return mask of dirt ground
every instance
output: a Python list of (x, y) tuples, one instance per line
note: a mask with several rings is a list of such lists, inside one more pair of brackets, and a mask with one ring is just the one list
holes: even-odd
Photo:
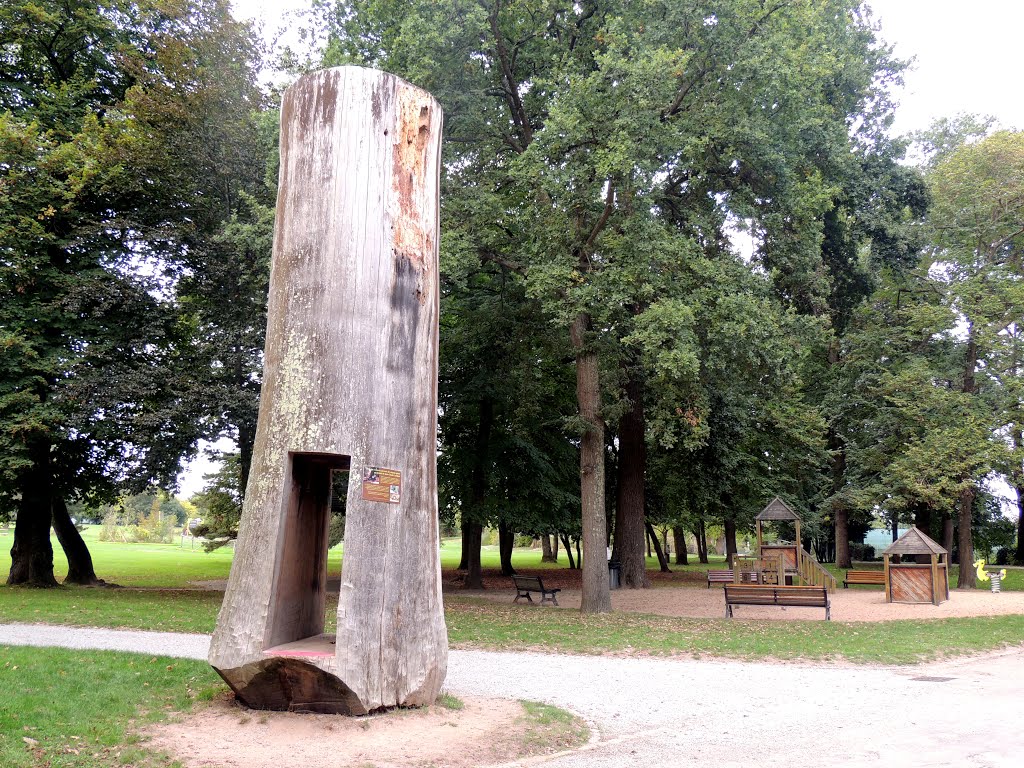
[[(882, 587), (855, 586), (836, 590), (831, 597), (831, 617), (833, 621), (868, 622), (1014, 614), (1024, 614), (1024, 592), (1009, 592), (993, 593), (987, 590), (951, 590), (949, 600), (938, 605), (886, 603)], [(619, 589), (611, 592), (612, 608), (616, 611), (647, 613), (677, 617), (724, 618), (724, 602), (721, 585), (712, 585), (711, 589), (698, 587), (667, 587), (643, 590)], [(735, 606), (733, 618), (767, 620), (824, 619), (824, 609), (812, 608)], [(450, 594), (464, 594), (511, 602), (516, 593), (513, 588), (477, 591), (454, 591)], [(577, 589), (565, 589), (557, 595), (560, 609), (580, 608), (581, 592)]]
[(401, 710), (358, 718), (336, 716), (253, 711), (240, 707), (227, 697), (177, 723), (156, 726), (143, 733), (148, 748), (171, 754), (187, 768), (302, 768), (309, 766), (344, 766), (348, 768), (426, 768), (433, 766), (464, 768), (501, 763), (560, 747), (556, 741), (524, 738), (527, 730), (522, 704), (514, 700), (460, 697), (465, 706), (459, 711), (436, 706), (425, 709)]

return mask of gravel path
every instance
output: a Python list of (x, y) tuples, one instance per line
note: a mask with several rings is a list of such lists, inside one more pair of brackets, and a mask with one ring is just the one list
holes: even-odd
[[(1024, 750), (1024, 732), (1018, 727), (1024, 715), (1024, 648), (995, 654), (912, 667), (879, 667), (577, 656), (473, 651), (451, 651), (446, 689), (456, 694), (512, 697), (547, 701), (577, 711), (596, 725), (598, 738), (592, 744), (570, 754), (532, 759), (516, 765), (543, 765), (555, 768), (620, 768), (627, 765), (745, 768), (755, 764), (854, 766), (909, 764), (939, 768), (1009, 768), (1017, 765)], [(207, 636), (24, 625), (0, 625), (0, 644), (53, 645), (133, 651), (205, 659)]]

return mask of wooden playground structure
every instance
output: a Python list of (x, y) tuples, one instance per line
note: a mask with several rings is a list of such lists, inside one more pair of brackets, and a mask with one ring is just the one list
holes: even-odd
[[(776, 496), (755, 518), (756, 532), (756, 554), (752, 556), (736, 556), (732, 569), (734, 584), (793, 585), (821, 586), (831, 593), (837, 588), (837, 580), (817, 562), (816, 557), (802, 548), (800, 530), (801, 520), (791, 507)], [(765, 543), (763, 525), (765, 521), (770, 522), (779, 521), (792, 523), (794, 527), (794, 543), (783, 542)]]
[(948, 574), (948, 553), (945, 549), (914, 526), (883, 552), (886, 602), (915, 603), (930, 603), (937, 605), (949, 599)]

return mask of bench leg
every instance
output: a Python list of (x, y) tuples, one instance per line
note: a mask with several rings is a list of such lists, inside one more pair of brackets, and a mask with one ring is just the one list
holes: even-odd
[(732, 604), (726, 604), (725, 613), (726, 618), (733, 618)]
[(532, 598), (529, 592), (524, 593), (519, 593), (514, 599), (513, 603), (518, 603), (519, 600), (524, 597), (531, 603), (533, 603)]
[(830, 606), (827, 605), (825, 608), (826, 612), (826, 620), (829, 621), (830, 619)]

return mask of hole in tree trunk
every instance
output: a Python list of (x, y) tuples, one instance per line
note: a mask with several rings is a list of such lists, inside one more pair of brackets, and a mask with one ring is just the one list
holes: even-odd
[[(287, 475), (284, 497), (287, 506), (280, 554), (275, 575), (274, 597), (265, 648), (267, 656), (334, 656), (334, 636), (325, 634), (327, 578), (327, 562), (332, 505), (332, 487), (347, 488), (350, 457), (336, 454), (318, 453), (289, 453), (291, 470)], [(344, 500), (339, 499), (343, 510)]]

